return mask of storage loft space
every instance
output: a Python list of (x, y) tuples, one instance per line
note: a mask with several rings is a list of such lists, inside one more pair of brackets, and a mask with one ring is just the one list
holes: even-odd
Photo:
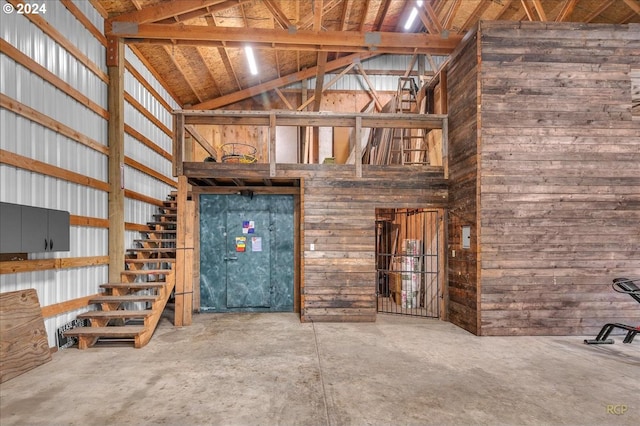
[(176, 127), (175, 135), (174, 176), (187, 175), (190, 184), (197, 186), (240, 185), (232, 179), (254, 178), (253, 185), (292, 185), (291, 179), (303, 177), (302, 171), (328, 167), (351, 176), (363, 177), (363, 169), (379, 166), (383, 169), (397, 167), (426, 168), (444, 175), (446, 170), (447, 116), (441, 114), (359, 113), (264, 111), (182, 111), (174, 111)]

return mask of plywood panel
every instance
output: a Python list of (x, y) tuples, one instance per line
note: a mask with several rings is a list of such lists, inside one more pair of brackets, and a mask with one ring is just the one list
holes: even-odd
[(46, 331), (37, 294), (35, 289), (29, 289), (0, 294), (0, 382), (4, 382), (28, 371), (51, 360)]

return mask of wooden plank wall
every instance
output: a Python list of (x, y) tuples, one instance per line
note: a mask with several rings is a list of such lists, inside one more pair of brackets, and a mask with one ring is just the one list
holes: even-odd
[[(481, 170), (480, 174), (482, 267), (481, 272), (482, 335), (594, 335), (606, 322), (640, 323), (639, 305), (630, 296), (614, 293), (609, 285), (614, 277), (640, 278), (640, 121), (632, 121), (630, 72), (640, 61), (640, 42), (638, 25), (606, 25), (602, 24), (483, 22), (481, 26)], [(458, 130), (451, 130), (451, 145), (456, 146)], [(450, 128), (455, 129), (459, 122), (452, 113)]]
[[(448, 315), (449, 321), (475, 334), (479, 334), (478, 281), (477, 271), (478, 267), (478, 259), (476, 231), (477, 211), (477, 127), (477, 81), (478, 75), (476, 54), (477, 50), (476, 35), (472, 34), (466, 39), (452, 57), (447, 69), (449, 133), (449, 204), (448, 227)], [(461, 240), (461, 226), (471, 226), (472, 244), (470, 249), (462, 249)]]
[(363, 178), (356, 178), (352, 168), (348, 168), (349, 173), (339, 172), (346, 169), (342, 166), (322, 165), (304, 177), (303, 218), (303, 269), (302, 308), (301, 317), (303, 321), (375, 321), (376, 310), (375, 287), (375, 208), (431, 207), (445, 208), (447, 200), (447, 184), (441, 167), (423, 167), (407, 173), (407, 167), (398, 166), (394, 168), (363, 165)]

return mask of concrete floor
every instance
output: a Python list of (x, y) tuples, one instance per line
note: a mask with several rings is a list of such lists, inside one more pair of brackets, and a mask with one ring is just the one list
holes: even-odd
[(202, 314), (194, 317), (194, 326), (176, 329), (165, 318), (148, 346), (138, 350), (128, 347), (103, 347), (80, 351), (74, 348), (58, 351), (51, 362), (0, 385), (0, 422), (1, 426), (40, 424), (102, 425), (147, 424), (188, 425), (452, 425), (640, 425), (640, 341), (623, 345), (619, 336), (614, 345), (586, 346), (579, 337), (476, 337), (448, 323), (425, 319), (382, 315), (372, 324), (301, 324), (295, 314)]

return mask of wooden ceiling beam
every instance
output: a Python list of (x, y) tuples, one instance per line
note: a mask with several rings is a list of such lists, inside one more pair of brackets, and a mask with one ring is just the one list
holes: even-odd
[[(240, 90), (241, 86), (239, 80), (231, 62), (228, 54), (226, 46), (217, 46), (218, 52), (220, 56), (226, 71), (228, 75), (233, 77), (235, 83), (238, 90)], [(211, 27), (217, 27), (217, 23), (214, 15), (212, 14), (206, 17), (207, 24)]]
[(462, 26), (458, 31), (458, 33), (462, 33), (467, 31), (478, 22), (484, 12), (489, 6), (491, 4), (491, 0), (481, 0), (468, 18)]
[(534, 7), (541, 21), (547, 21), (547, 17), (545, 12), (540, 1), (541, 0), (533, 0)]
[[(304, 69), (296, 73), (273, 80), (217, 98), (205, 101), (199, 104), (192, 106), (193, 109), (207, 110), (208, 109), (216, 109), (255, 96), (282, 86), (291, 84), (312, 77), (316, 74), (316, 67)], [(355, 61), (377, 56), (377, 53), (359, 53), (346, 56), (327, 63), (325, 72), (330, 72), (345, 67)]]
[[(206, 45), (211, 42), (225, 42), (230, 45), (235, 42), (239, 48), (242, 43), (250, 43), (256, 48), (270, 48), (285, 49), (289, 46), (299, 50), (328, 51), (370, 51), (378, 53), (414, 53), (435, 54), (445, 55), (451, 53), (461, 40), (462, 35), (450, 35), (446, 38), (436, 35), (420, 33), (369, 32), (365, 33), (334, 31), (312, 31), (304, 30), (292, 31), (258, 28), (252, 28), (250, 32), (245, 28), (217, 27), (190, 25), (143, 24), (133, 27), (112, 28), (106, 35), (125, 38), (129, 42), (140, 40), (156, 43), (165, 44), (168, 40), (183, 44)], [(481, 5), (485, 5), (492, 0), (483, 0)]]
[(116, 16), (107, 20), (111, 23), (144, 24), (170, 18), (214, 5), (221, 2), (221, 0), (180, 0), (182, 1), (162, 2), (152, 6), (141, 8), (136, 7), (138, 10)]
[(392, 0), (383, 0), (383, 1), (378, 10), (374, 23), (374, 28), (379, 31), (381, 27), (385, 17), (387, 14)]
[(451, 29), (451, 26), (456, 14), (459, 9), (461, 5), (461, 0), (455, 0), (451, 3), (451, 7), (448, 10), (446, 15), (442, 22), (443, 27), (446, 29)]
[[(312, 26), (315, 15), (313, 12), (308, 14), (304, 17), (298, 21), (297, 29), (304, 29)], [(323, 6), (322, 10), (322, 14), (325, 15), (342, 2), (342, 0), (332, 0)], [(297, 5), (301, 2), (296, 2)]]
[(528, 4), (526, 0), (521, 0), (521, 3), (524, 10), (529, 21), (535, 21), (535, 17), (532, 9), (531, 8)]
[(429, 1), (423, 2), (423, 6), (426, 11), (427, 15), (431, 21), (432, 21), (436, 28), (436, 33), (441, 33), (443, 29), (443, 26), (438, 18), (438, 17), (435, 11), (431, 5)]
[(295, 109), (284, 95), (280, 89), (279, 88), (275, 88), (274, 91), (287, 107), (289, 110), (293, 110)]
[(623, 0), (625, 4), (637, 14), (640, 15), (640, 4), (635, 0)]
[(313, 31), (321, 31), (322, 29), (323, 6), (323, 0), (312, 0), (313, 8)]
[(608, 0), (602, 2), (599, 7), (596, 8), (590, 15), (585, 18), (584, 22), (588, 23), (595, 19), (597, 17), (613, 4), (616, 0)]
[(562, 8), (555, 20), (557, 22), (562, 22), (568, 20), (568, 19), (572, 13), (576, 5), (577, 1), (578, 0), (565, 0), (565, 3), (564, 3)]
[(319, 111), (320, 109), (322, 97), (325, 71), (327, 60), (327, 52), (326, 51), (322, 52), (318, 52), (317, 64), (316, 69), (316, 83), (314, 95), (314, 100), (313, 111)]
[(264, 4), (274, 17), (275, 21), (279, 24), (282, 29), (287, 29), (294, 26), (289, 20), (284, 12), (280, 8), (277, 4), (275, 4), (273, 0), (263, 0)]
[(370, 5), (370, 0), (364, 0), (364, 7), (361, 18), (358, 28), (358, 32), (363, 32), (366, 17), (368, 13)]
[(187, 84), (189, 88), (198, 100), (200, 102), (202, 102), (202, 99), (199, 93), (193, 85), (187, 76), (179, 61), (175, 57), (175, 51), (170, 47), (166, 45), (163, 46), (165, 51), (170, 58), (174, 66), (178, 71)]
[(430, 34), (434, 34), (438, 33), (435, 26), (428, 17), (424, 9), (422, 8), (417, 8), (418, 16), (420, 20)]
[[(345, 68), (337, 75), (332, 78), (327, 84), (322, 87), (322, 92), (326, 91), (329, 88), (336, 82), (345, 75), (351, 71), (354, 66), (355, 68), (356, 63), (352, 63)], [(304, 110), (309, 104), (315, 100), (315, 93), (297, 108), (297, 110), (300, 111)]]
[(379, 97), (373, 85), (369, 79), (361, 63), (358, 63), (358, 70), (366, 82), (369, 87), (369, 92), (375, 102), (378, 111), (382, 111), (383, 107), (382, 103), (380, 102)]
[(253, 0), (227, 0), (220, 3), (205, 7), (192, 11), (154, 22), (160, 24), (173, 24), (179, 22), (184, 22), (192, 19), (196, 19), (208, 15), (224, 11), (228, 9), (234, 8), (249, 2)]

